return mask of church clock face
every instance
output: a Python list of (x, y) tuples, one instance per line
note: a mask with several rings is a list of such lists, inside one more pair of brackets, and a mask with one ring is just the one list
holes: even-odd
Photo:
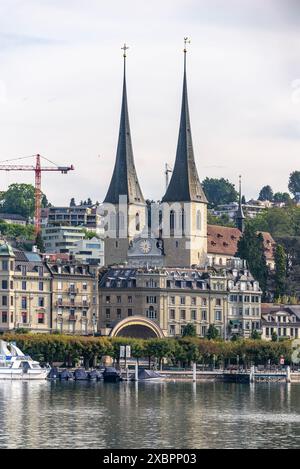
[(152, 247), (151, 242), (148, 240), (142, 240), (141, 242), (140, 240), (139, 247), (140, 251), (144, 254), (148, 254), (151, 251)]

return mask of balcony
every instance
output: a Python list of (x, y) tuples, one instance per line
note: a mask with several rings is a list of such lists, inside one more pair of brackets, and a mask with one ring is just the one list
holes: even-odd
[(69, 315), (69, 321), (77, 321), (77, 315)]
[(20, 322), (22, 323), (17, 323), (17, 328), (31, 328), (31, 323), (25, 322), (27, 323)]

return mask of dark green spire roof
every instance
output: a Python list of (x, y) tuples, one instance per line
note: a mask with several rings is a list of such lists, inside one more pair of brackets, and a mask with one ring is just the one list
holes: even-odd
[(238, 209), (235, 215), (235, 219), (237, 228), (240, 229), (241, 232), (244, 232), (245, 226), (245, 218), (246, 218), (243, 211), (242, 202), (242, 190), (241, 175), (239, 178), (239, 200)]
[(104, 203), (119, 204), (119, 196), (127, 196), (127, 203), (145, 203), (144, 199), (138, 180), (135, 167), (131, 137), (129, 119), (127, 99), (126, 78), (126, 46), (124, 46), (124, 67), (123, 90), (120, 124), (118, 144), (115, 165), (112, 178), (110, 184)]
[(184, 49), (184, 75), (182, 101), (180, 124), (177, 148), (175, 164), (169, 186), (161, 202), (188, 202), (192, 201), (208, 203), (201, 185), (198, 174), (195, 162), (191, 131), (188, 101), (186, 71), (186, 49)]

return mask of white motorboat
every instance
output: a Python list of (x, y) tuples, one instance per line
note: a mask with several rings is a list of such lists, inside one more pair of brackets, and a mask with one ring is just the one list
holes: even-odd
[(31, 357), (26, 355), (13, 343), (0, 340), (0, 379), (11, 380), (45, 380), (51, 368), (50, 367), (42, 368), (38, 362), (33, 360)]

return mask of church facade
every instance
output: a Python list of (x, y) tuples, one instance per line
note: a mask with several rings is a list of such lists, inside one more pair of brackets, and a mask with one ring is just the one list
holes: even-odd
[(245, 262), (235, 257), (237, 244), (244, 228), (244, 216), (241, 204), (241, 193), (235, 228), (215, 227), (207, 224), (207, 200), (200, 182), (195, 161), (188, 102), (186, 60), (187, 52), (184, 48), (184, 68), (181, 113), (176, 155), (171, 180), (160, 202), (151, 204), (145, 201), (138, 179), (134, 158), (129, 121), (126, 84), (126, 49), (124, 55), (123, 91), (118, 145), (113, 175), (103, 204), (106, 218), (105, 259), (106, 269), (101, 277), (99, 285), (99, 329), (103, 335), (145, 337), (180, 336), (188, 323), (193, 323), (198, 336), (205, 337), (212, 324), (223, 339), (229, 338), (234, 334), (249, 338), (254, 330), (260, 331), (261, 289), (247, 268)]

